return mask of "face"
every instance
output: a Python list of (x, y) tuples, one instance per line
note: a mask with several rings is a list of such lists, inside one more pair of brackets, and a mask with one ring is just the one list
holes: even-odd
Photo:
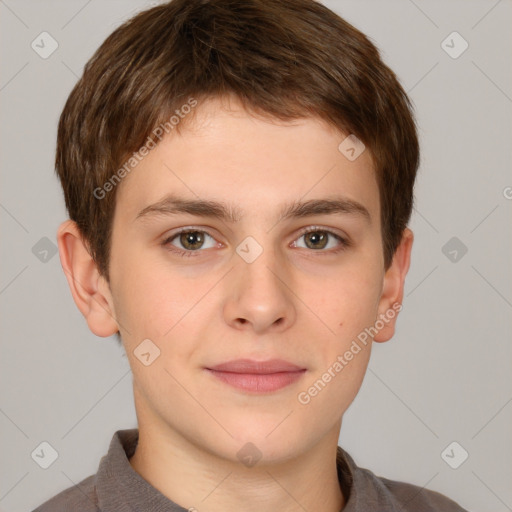
[[(113, 228), (109, 287), (105, 293), (114, 322), (113, 333), (119, 328), (132, 369), (139, 426), (158, 425), (159, 431), (183, 439), (219, 457), (236, 461), (239, 449), (251, 441), (266, 459), (282, 460), (313, 447), (321, 439), (331, 435), (337, 440), (341, 418), (360, 387), (370, 354), (371, 339), (361, 334), (390, 310), (401, 294), (408, 261), (398, 262), (385, 273), (382, 250), (378, 187), (368, 150), (351, 162), (337, 148), (348, 134), (342, 134), (313, 117), (287, 123), (254, 117), (232, 99), (227, 111), (217, 98), (198, 104), (194, 119), (179, 133), (173, 132), (150, 152), (119, 185)], [(236, 365), (216, 371), (215, 366), (241, 359), (256, 362), (281, 359), (294, 367)], [(106, 335), (108, 319), (88, 322), (100, 335)], [(396, 316), (396, 310), (383, 329), (390, 336)]]

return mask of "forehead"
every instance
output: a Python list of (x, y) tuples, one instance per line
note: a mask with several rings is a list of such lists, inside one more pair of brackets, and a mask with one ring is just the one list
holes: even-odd
[(306, 118), (289, 121), (283, 121), (248, 113), (238, 101), (232, 100), (228, 103), (219, 99), (209, 99), (196, 106), (191, 118), (185, 120), (181, 128), (166, 135), (134, 168), (123, 180), (117, 192), (117, 207), (125, 219), (134, 219), (141, 210), (163, 199), (170, 194), (196, 200), (209, 200), (231, 205), (243, 218), (246, 211), (259, 216), (283, 211), (283, 204), (338, 195), (363, 205), (374, 219), (379, 217), (379, 196), (371, 155), (366, 150), (352, 162), (340, 151), (339, 146), (347, 136), (318, 118)]

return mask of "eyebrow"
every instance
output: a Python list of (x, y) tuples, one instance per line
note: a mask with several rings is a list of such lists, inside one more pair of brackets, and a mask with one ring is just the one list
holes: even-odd
[[(183, 214), (188, 214), (196, 216), (213, 218), (232, 223), (239, 222), (243, 216), (241, 210), (235, 206), (216, 201), (199, 199), (186, 199), (170, 194), (157, 202), (146, 207), (137, 214), (135, 220), (152, 216)], [(301, 218), (319, 215), (347, 214), (359, 216), (371, 224), (371, 216), (367, 208), (357, 201), (340, 196), (321, 199), (314, 199), (306, 201), (296, 201), (282, 206), (277, 223), (289, 218)]]

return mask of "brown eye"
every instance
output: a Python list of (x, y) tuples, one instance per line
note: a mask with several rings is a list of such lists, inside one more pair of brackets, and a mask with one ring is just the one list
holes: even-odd
[(317, 228), (310, 228), (309, 230), (305, 230), (293, 244), (294, 247), (310, 249), (319, 253), (320, 254), (333, 254), (350, 246), (349, 241), (341, 236), (329, 230)]
[(173, 235), (163, 241), (162, 245), (175, 252), (182, 253), (187, 253), (190, 255), (195, 252), (200, 253), (200, 250), (215, 247), (216, 242), (214, 238), (205, 231), (188, 229), (190, 230), (184, 230)]
[(324, 231), (316, 231), (308, 233), (303, 235), (305, 240), (306, 246), (311, 249), (323, 249), (327, 244), (329, 235)]
[(185, 249), (191, 250), (195, 250), (200, 249), (204, 242), (204, 237), (202, 232), (196, 231), (190, 231), (179, 234), (179, 238), (180, 242)]

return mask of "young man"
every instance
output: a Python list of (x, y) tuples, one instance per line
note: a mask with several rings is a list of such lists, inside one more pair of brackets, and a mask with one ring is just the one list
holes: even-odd
[(36, 511), (270, 511), (462, 511), (456, 503), (432, 491), (378, 477), (358, 467), (348, 453), (337, 446), (343, 415), (359, 390), (370, 356), (372, 341), (385, 342), (393, 336), (414, 236), (408, 227), (419, 154), (414, 122), (406, 94), (366, 37), (321, 4), (310, 0), (175, 0), (137, 15), (110, 35), (85, 68), (62, 113), (59, 126), (56, 164), (70, 218), (58, 228), (59, 255), (74, 299), (93, 333), (104, 338), (117, 333), (131, 363), (138, 429), (117, 431), (97, 473), (40, 506)]

